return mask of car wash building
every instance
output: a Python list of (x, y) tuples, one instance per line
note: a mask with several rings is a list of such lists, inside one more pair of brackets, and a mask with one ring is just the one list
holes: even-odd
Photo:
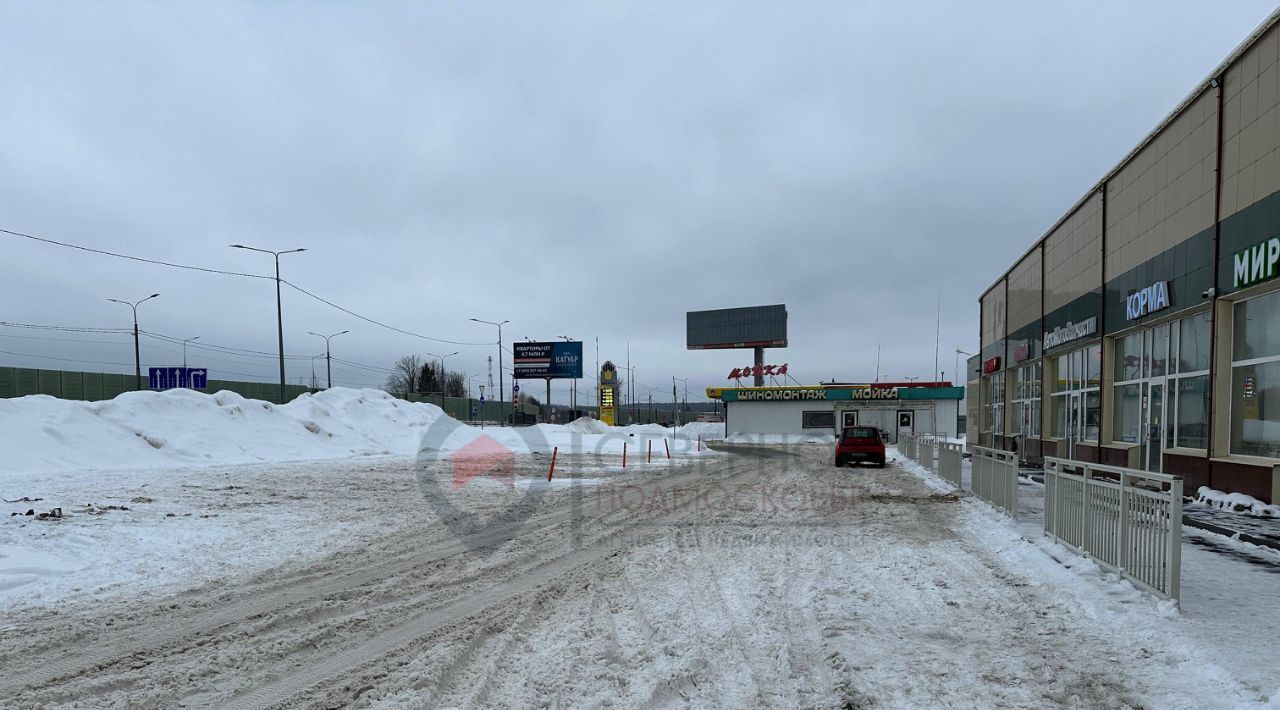
[(891, 442), (903, 434), (919, 433), (955, 437), (960, 403), (965, 390), (948, 382), (922, 383), (837, 384), (787, 387), (743, 387), (707, 388), (707, 397), (724, 402), (727, 434), (834, 434), (848, 426), (874, 426), (888, 432)]
[(1269, 503), (1280, 500), (1280, 208), (1280, 33), (1274, 14), (1201, 83), (1165, 119), (1010, 265), (980, 297), (981, 354), (969, 385), (976, 390), (970, 442), (1016, 452), (1028, 463), (1054, 456), (1182, 475), (1190, 492), (1202, 485), (1249, 494)]

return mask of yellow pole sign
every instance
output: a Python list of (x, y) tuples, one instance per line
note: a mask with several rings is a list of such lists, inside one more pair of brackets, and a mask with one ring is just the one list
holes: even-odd
[(611, 426), (616, 425), (616, 401), (617, 373), (616, 366), (610, 361), (606, 361), (601, 368), (598, 390), (598, 404), (600, 421)]

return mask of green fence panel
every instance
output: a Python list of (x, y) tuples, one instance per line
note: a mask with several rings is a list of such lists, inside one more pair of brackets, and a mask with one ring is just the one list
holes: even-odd
[(10, 398), (16, 396), (16, 385), (15, 381), (14, 368), (8, 367), (0, 367), (0, 398)]
[(61, 397), (62, 390), (60, 371), (40, 370), (37, 371), (39, 393), (56, 397)]
[(132, 389), (134, 384), (134, 377), (129, 375), (126, 383), (126, 376), (116, 373), (104, 373), (102, 376), (102, 395), (103, 399), (113, 399), (123, 393)]
[(84, 381), (84, 373), (67, 371), (56, 372), (59, 376), (59, 392), (58, 396), (66, 399), (85, 400)]
[(88, 373), (78, 373), (82, 376), (83, 386), (83, 398), (87, 401), (100, 401), (104, 399), (102, 383), (103, 373), (86, 372)]
[(23, 368), (15, 368), (14, 370), (15, 390), (16, 388), (15, 396), (23, 396), (36, 394), (40, 394), (39, 383), (39, 374), (38, 370)]

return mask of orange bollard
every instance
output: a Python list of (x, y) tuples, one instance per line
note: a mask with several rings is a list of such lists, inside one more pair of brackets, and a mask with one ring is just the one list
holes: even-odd
[(622, 458), (622, 466), (625, 470), (626, 464), (627, 442), (625, 440), (624, 443)]
[(553, 456), (551, 460), (548, 474), (547, 481), (551, 482), (554, 471), (558, 453), (558, 447), (553, 447)]
[(671, 458), (668, 440), (664, 437), (664, 446), (666, 449), (666, 457), (668, 460)]
[(651, 463), (652, 457), (652, 439), (647, 440), (648, 447), (647, 458), (647, 463)]

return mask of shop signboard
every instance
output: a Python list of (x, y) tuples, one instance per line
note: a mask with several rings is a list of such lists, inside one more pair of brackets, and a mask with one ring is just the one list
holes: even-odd
[(1280, 271), (1280, 236), (1269, 239), (1236, 252), (1233, 259), (1233, 283), (1235, 288), (1242, 288), (1275, 278)]
[(1097, 316), (1092, 316), (1088, 319), (1078, 322), (1068, 322), (1064, 325), (1055, 327), (1052, 331), (1044, 333), (1043, 350), (1048, 350), (1097, 333)]
[(1170, 306), (1168, 281), (1158, 281), (1151, 285), (1137, 291), (1126, 297), (1126, 318), (1131, 321), (1164, 309)]

